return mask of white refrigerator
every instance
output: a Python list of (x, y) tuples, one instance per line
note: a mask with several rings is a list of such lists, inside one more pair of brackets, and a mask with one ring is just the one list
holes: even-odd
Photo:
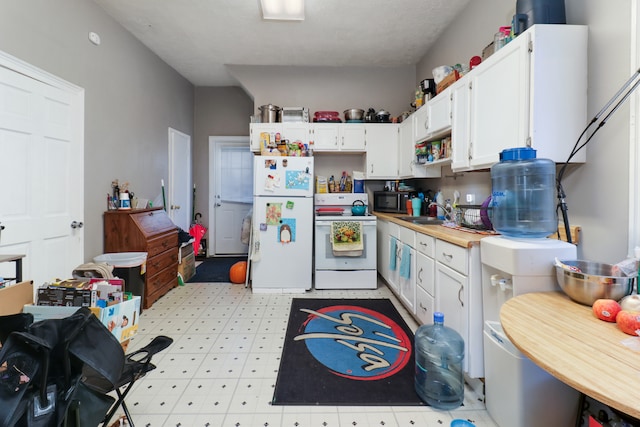
[(251, 284), (254, 293), (303, 292), (312, 288), (313, 214), (313, 194), (314, 184), (313, 157), (288, 157), (254, 156), (254, 194), (253, 205), (251, 259)]

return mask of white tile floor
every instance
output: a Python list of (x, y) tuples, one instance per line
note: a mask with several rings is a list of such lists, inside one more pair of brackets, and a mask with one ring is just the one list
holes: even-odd
[(417, 326), (384, 284), (379, 284), (377, 290), (359, 291), (312, 291), (305, 294), (254, 294), (242, 285), (209, 283), (205, 284), (187, 284), (174, 289), (141, 314), (139, 333), (132, 340), (128, 352), (140, 347), (162, 333), (175, 339), (173, 345), (153, 359), (158, 368), (139, 381), (126, 400), (137, 426), (153, 427), (202, 426), (256, 427), (281, 426), (304, 427), (405, 426), (448, 427), (453, 419), (465, 419), (480, 427), (495, 427), (482, 402), (469, 388), (465, 394), (464, 406), (453, 411), (441, 411), (428, 407), (274, 406), (270, 404), (278, 371), (291, 300), (295, 297), (362, 298), (390, 298), (414, 331)]

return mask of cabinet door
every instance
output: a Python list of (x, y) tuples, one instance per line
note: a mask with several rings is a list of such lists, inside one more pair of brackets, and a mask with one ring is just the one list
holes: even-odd
[(415, 142), (413, 136), (413, 115), (400, 124), (398, 128), (398, 174), (400, 178), (413, 177), (413, 171), (415, 160)]
[(435, 295), (435, 263), (434, 259), (427, 256), (419, 252), (416, 254), (416, 285), (424, 290), (431, 295)]
[(366, 170), (367, 178), (391, 178), (396, 179), (398, 176), (398, 126), (390, 124), (374, 124), (372, 125), (366, 125)]
[(399, 240), (393, 235), (389, 234), (386, 239), (387, 243), (386, 251), (389, 255), (389, 266), (391, 265), (391, 261), (394, 260), (395, 269), (388, 268), (388, 274), (387, 281), (391, 288), (396, 292), (398, 292), (399, 275), (400, 261), (400, 254), (401, 244)]
[(251, 150), (260, 152), (261, 148), (260, 144), (261, 140), (261, 133), (266, 132), (270, 134), (281, 133), (282, 135), (283, 126), (282, 128), (282, 123), (250, 123), (250, 130)]
[(453, 171), (464, 170), (469, 169), (470, 161), (469, 142), (470, 108), (470, 85), (468, 80), (464, 79), (451, 86), (452, 102), (452, 130), (451, 128), (452, 160), (451, 167)]
[(308, 144), (310, 139), (309, 128), (309, 123), (285, 123), (282, 127), (282, 138), (287, 139), (291, 143), (298, 141), (302, 142), (304, 144)]
[(414, 118), (413, 122), (415, 142), (419, 142), (424, 140), (428, 138), (429, 134), (428, 108), (426, 104), (420, 108), (413, 114)]
[(433, 324), (433, 315), (435, 311), (435, 304), (434, 297), (426, 292), (424, 289), (418, 286), (416, 292), (416, 308), (415, 313), (422, 324)]
[(339, 131), (339, 127), (337, 123), (315, 123), (310, 125), (311, 133), (310, 138), (313, 142), (313, 151), (335, 151), (339, 150), (338, 137)]
[[(467, 344), (468, 342), (468, 318), (467, 313), (468, 309), (467, 282), (467, 277), (438, 262), (436, 262), (436, 269), (435, 310), (444, 313), (444, 324), (458, 332)], [(464, 364), (464, 371), (468, 372), (468, 357), (465, 357)]]
[(365, 125), (362, 125), (349, 123), (340, 125), (339, 139), (340, 149), (342, 151), (352, 151), (365, 152)]
[(451, 89), (447, 88), (442, 92), (432, 99), (428, 101), (427, 106), (428, 111), (427, 114), (428, 120), (427, 131), (430, 136), (444, 131), (451, 127), (452, 114), (451, 111)]
[[(404, 277), (399, 274), (399, 281), (398, 286), (401, 300), (409, 312), (415, 314), (416, 288), (416, 250), (406, 245), (407, 249), (405, 251), (405, 245), (403, 242), (399, 251), (398, 266), (398, 271), (403, 262), (409, 262), (409, 277)], [(402, 258), (409, 256), (409, 261)]]
[(488, 60), (484, 67), (478, 67), (471, 75), (470, 150), (470, 165), (472, 169), (488, 167), (499, 161), (499, 154), (503, 149), (526, 146), (528, 136), (530, 61), (529, 45), (530, 35), (525, 33), (498, 51)]

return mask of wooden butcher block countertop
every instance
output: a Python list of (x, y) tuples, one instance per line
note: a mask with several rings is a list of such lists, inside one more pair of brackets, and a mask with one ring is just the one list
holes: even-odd
[(464, 231), (446, 227), (442, 225), (426, 225), (414, 224), (410, 222), (399, 219), (401, 217), (406, 217), (406, 214), (393, 214), (377, 212), (373, 212), (374, 215), (381, 219), (389, 221), (418, 232), (423, 233), (459, 246), (467, 248), (479, 244), (480, 240), (488, 235)]
[(616, 324), (599, 320), (592, 313), (592, 308), (574, 302), (561, 292), (547, 292), (543, 293), (528, 293), (510, 299), (501, 307), (500, 318), (504, 331), (514, 345), (535, 363), (566, 384), (592, 398), (636, 418), (640, 418), (640, 351), (633, 350), (622, 343), (626, 340), (640, 340), (640, 338), (624, 334), (617, 328)]

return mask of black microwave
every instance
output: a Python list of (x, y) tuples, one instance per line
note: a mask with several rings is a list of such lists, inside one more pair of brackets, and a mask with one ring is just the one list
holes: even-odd
[(407, 213), (407, 203), (410, 199), (410, 194), (407, 192), (379, 191), (374, 191), (374, 211), (392, 213)]

